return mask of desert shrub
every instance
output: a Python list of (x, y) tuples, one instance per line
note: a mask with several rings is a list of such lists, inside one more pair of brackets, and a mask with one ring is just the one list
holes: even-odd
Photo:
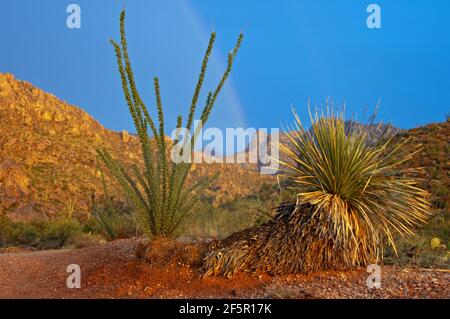
[(295, 198), (279, 206), (277, 215), (267, 223), (224, 240), (205, 260), (205, 275), (216, 274), (231, 276), (238, 270), (251, 269), (261, 269), (273, 273), (308, 272), (327, 268), (344, 269), (376, 262), (381, 259), (385, 241), (397, 253), (394, 235), (413, 235), (417, 226), (422, 226), (430, 215), (430, 207), (427, 200), (429, 194), (420, 188), (417, 180), (408, 176), (416, 172), (414, 168), (402, 169), (399, 165), (409, 160), (418, 152), (415, 148), (406, 147), (406, 141), (394, 143), (395, 131), (386, 128), (375, 142), (370, 137), (372, 128), (378, 129), (371, 118), (367, 126), (357, 125), (346, 127), (343, 112), (330, 112), (311, 115), (311, 129), (306, 129), (294, 112), (296, 122), (292, 130), (286, 134), (290, 143), (280, 145), (280, 150), (292, 161), (283, 163), (285, 176), (292, 181), (296, 194)]
[(136, 235), (136, 225), (131, 214), (126, 212), (120, 211), (110, 207), (100, 206), (95, 209), (91, 214), (91, 218), (84, 227), (85, 232), (90, 232), (94, 234), (99, 234), (109, 241), (121, 238), (129, 238)]
[(69, 220), (61, 220), (46, 222), (36, 222), (36, 227), (41, 230), (39, 243), (38, 246), (39, 249), (55, 249), (63, 247), (69, 239), (77, 234), (81, 233), (81, 226), (78, 221), (67, 219)]
[(330, 238), (331, 232), (335, 236), (331, 246), (327, 248), (319, 246), (317, 252), (328, 254), (328, 249), (338, 250), (345, 264), (352, 265), (376, 260), (380, 258), (384, 239), (395, 252), (394, 234), (413, 235), (416, 227), (425, 223), (431, 211), (427, 201), (428, 193), (418, 187), (418, 181), (407, 176), (415, 173), (417, 169), (403, 169), (399, 166), (417, 154), (418, 149), (406, 147), (406, 141), (393, 145), (395, 132), (386, 127), (375, 143), (367, 143), (373, 129), (379, 130), (372, 122), (373, 117), (366, 126), (358, 125), (347, 127), (342, 112), (337, 114), (331, 111), (326, 114), (315, 113), (311, 118), (312, 130), (305, 130), (297, 114), (295, 129), (287, 134), (291, 144), (287, 146), (281, 146), (281, 151), (294, 160), (295, 166), (285, 163), (287, 176), (296, 183), (298, 205), (306, 203), (314, 205), (319, 216), (316, 227), (320, 238)]
[(225, 202), (219, 206), (213, 205), (212, 201), (206, 200), (202, 200), (193, 212), (187, 219), (177, 234), (178, 236), (199, 237), (209, 237), (222, 238), (250, 227), (259, 226), (273, 217), (276, 207), (290, 195), (290, 190), (280, 192), (279, 185), (263, 182), (258, 191), (253, 194), (233, 199)]
[(0, 247), (4, 247), (9, 245), (10, 240), (12, 231), (11, 223), (9, 219), (8, 218), (4, 216), (0, 216)]
[[(179, 143), (184, 146), (189, 142), (188, 146), (193, 152), (196, 138), (200, 131), (196, 128), (191, 137), (185, 137), (180, 141), (178, 135), (173, 143), (166, 139), (164, 121), (164, 115), (158, 77), (154, 79), (155, 101), (158, 116), (157, 125), (149, 113), (137, 89), (128, 53), (124, 22), (126, 11), (122, 11), (120, 18), (120, 30), (121, 38), (120, 45), (111, 39), (111, 43), (114, 47), (125, 99), (132, 117), (140, 143), (143, 156), (144, 168), (134, 167), (132, 176), (126, 169), (105, 150), (98, 149), (98, 155), (106, 166), (122, 187), (124, 192), (135, 207), (135, 218), (142, 233), (149, 237), (157, 235), (172, 236), (183, 220), (192, 210), (198, 199), (198, 195), (205, 186), (208, 179), (202, 179), (195, 183), (188, 185), (187, 178), (191, 170), (191, 161), (178, 163), (172, 163), (168, 158), (169, 149)], [(200, 74), (194, 92), (185, 126), (181, 114), (177, 119), (176, 130), (181, 134), (182, 128), (191, 131), (196, 108), (207, 67), (208, 62), (215, 40), (215, 33), (212, 33), (204, 56)], [(200, 120), (205, 124), (220, 92), (231, 71), (233, 63), (242, 41), (242, 35), (240, 35), (233, 50), (229, 52), (227, 68), (215, 90), (210, 91), (201, 115)], [(182, 147), (177, 155), (183, 155)]]
[(0, 220), (0, 246), (4, 247), (13, 246), (21, 246), (30, 247), (38, 249), (56, 249), (64, 247), (68, 241), (82, 233), (82, 226), (78, 221), (65, 219), (63, 220), (37, 220), (29, 222), (14, 222), (3, 216)]
[(409, 238), (402, 238), (398, 239), (397, 250), (397, 254), (390, 246), (386, 249), (384, 257), (384, 263), (394, 265), (412, 267), (435, 268), (445, 268), (450, 269), (450, 249), (443, 244), (440, 244), (438, 248), (431, 245), (431, 241), (427, 236), (416, 235)]
[(11, 240), (15, 245), (37, 247), (41, 242), (41, 236), (42, 234), (37, 228), (34, 224), (22, 223), (17, 223), (12, 225), (13, 229), (11, 236)]
[(397, 238), (397, 254), (390, 248), (386, 249), (384, 261), (387, 264), (392, 264), (402, 266), (411, 266), (439, 268), (450, 268), (450, 214), (445, 210), (441, 211), (435, 211), (426, 226), (420, 229), (418, 233), (413, 236)]
[(234, 232), (242, 230), (246, 228), (261, 224), (263, 220), (266, 220), (265, 216), (260, 213), (255, 207), (258, 203), (254, 200), (245, 198), (231, 201), (217, 207), (208, 202), (201, 202), (187, 219), (177, 234), (178, 236), (199, 237), (209, 237), (222, 238), (229, 235)]

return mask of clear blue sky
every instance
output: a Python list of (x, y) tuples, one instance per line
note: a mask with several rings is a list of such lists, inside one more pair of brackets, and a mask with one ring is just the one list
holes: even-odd
[[(130, 53), (137, 77), (138, 85), (149, 105), (153, 104), (152, 77), (160, 76), (163, 98), (168, 118), (187, 110), (209, 34), (213, 30), (217, 32), (217, 42), (205, 89), (213, 87), (225, 65), (226, 52), (231, 49), (238, 34), (243, 30), (245, 38), (231, 77), (208, 124), (220, 127), (277, 127), (292, 120), (291, 105), (305, 118), (307, 98), (311, 98), (312, 104), (323, 105), (327, 96), (337, 103), (346, 102), (348, 111), (362, 113), (365, 107), (373, 108), (381, 98), (380, 119), (405, 128), (442, 120), (450, 110), (450, 1), (408, 0), (370, 1), (348, 0), (290, 0), (214, 0), (119, 0), (2, 0), (0, 26), (0, 72), (8, 72), (86, 110), (108, 128), (134, 130), (124, 102), (112, 48), (108, 42), (109, 37), (118, 39), (118, 17), (124, 3), (127, 10), (127, 28)], [(381, 6), (382, 29), (368, 29), (366, 25), (366, 6), (374, 2)], [(75, 2), (81, 6), (81, 29), (67, 29), (66, 24), (66, 6)]]

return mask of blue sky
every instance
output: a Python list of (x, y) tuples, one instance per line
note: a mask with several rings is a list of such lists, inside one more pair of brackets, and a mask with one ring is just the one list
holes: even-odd
[[(172, 129), (176, 113), (186, 113), (210, 32), (217, 31), (217, 40), (204, 91), (214, 87), (225, 66), (226, 55), (241, 30), (245, 38), (231, 77), (213, 112), (209, 125), (221, 128), (239, 126), (261, 128), (277, 127), (292, 121), (291, 106), (295, 106), (302, 117), (306, 118), (308, 97), (313, 105), (323, 106), (327, 96), (337, 103), (346, 102), (348, 113), (362, 113), (367, 106), (371, 110), (381, 100), (379, 118), (405, 129), (444, 119), (450, 107), (450, 1), (402, 0), (377, 1), (341, 0), (280, 0), (163, 0), (69, 0), (2, 0), (2, 18), (0, 22), (0, 72), (8, 72), (86, 110), (108, 128), (134, 130), (124, 102), (112, 48), (108, 42), (109, 37), (118, 39), (118, 16), (124, 4), (127, 11), (127, 30), (130, 54), (137, 78), (138, 86), (149, 107), (153, 104), (152, 77), (159, 76), (167, 118), (174, 118), (168, 124)], [(66, 24), (66, 6), (76, 2), (81, 8), (81, 29), (67, 29)], [(366, 8), (372, 2), (381, 6), (382, 29), (368, 29)]]

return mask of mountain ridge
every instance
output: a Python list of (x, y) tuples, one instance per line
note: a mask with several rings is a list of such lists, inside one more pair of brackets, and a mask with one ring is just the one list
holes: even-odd
[[(88, 216), (94, 200), (103, 194), (100, 178), (100, 172), (97, 168), (96, 155), (96, 148), (104, 148), (128, 168), (135, 164), (140, 165), (140, 147), (138, 138), (125, 130), (118, 132), (103, 127), (96, 119), (80, 108), (70, 104), (34, 86), (29, 82), (17, 80), (13, 74), (0, 74), (0, 215), (7, 215), (12, 219), (26, 220), (43, 217), (50, 218), (74, 212), (84, 216)], [(256, 170), (229, 164), (195, 164), (192, 173), (194, 179), (207, 174), (213, 175), (219, 172), (219, 177), (204, 194), (217, 204), (258, 190), (260, 177)], [(117, 184), (107, 175), (107, 182), (111, 187), (111, 195), (120, 198), (121, 194)]]
[[(13, 75), (0, 73), (0, 216), (5, 215), (16, 220), (28, 220), (38, 218), (54, 218), (74, 213), (82, 218), (88, 216), (95, 200), (100, 199), (104, 196), (96, 160), (96, 148), (105, 148), (126, 167), (142, 164), (139, 141), (136, 136), (124, 130), (119, 132), (105, 128), (96, 119), (80, 108), (70, 104), (34, 86), (29, 82), (17, 80)], [(433, 195), (433, 200), (437, 207), (448, 207), (449, 171), (449, 151), (450, 121), (440, 123), (431, 123), (421, 127), (399, 131), (398, 138), (410, 138), (409, 143), (424, 145), (422, 151), (409, 165), (426, 167), (423, 177), (427, 179), (425, 186)], [(194, 164), (191, 178), (195, 179), (207, 175), (220, 175), (202, 196), (216, 205), (238, 198), (253, 195), (260, 190), (263, 184), (277, 182), (273, 176), (259, 174), (260, 163), (248, 164), (235, 164), (216, 163), (212, 164)], [(106, 174), (106, 179), (112, 196), (121, 199), (121, 193), (118, 184)], [(246, 151), (257, 146), (254, 138), (249, 144)], [(271, 139), (266, 135), (259, 138), (258, 145), (263, 140)], [(281, 143), (286, 137), (280, 136)]]

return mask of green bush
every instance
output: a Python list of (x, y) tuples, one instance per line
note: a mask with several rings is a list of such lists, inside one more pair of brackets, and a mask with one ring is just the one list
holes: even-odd
[[(430, 268), (450, 268), (450, 213), (446, 210), (434, 212), (427, 225), (421, 229), (416, 235), (397, 239), (398, 245), (398, 257), (391, 249), (387, 249), (385, 253), (385, 263), (403, 266), (416, 266)], [(433, 238), (438, 238), (440, 243), (439, 247), (433, 247), (431, 242)]]
[(105, 207), (98, 208), (91, 213), (92, 218), (88, 221), (84, 227), (84, 231), (102, 235), (105, 239), (109, 241), (121, 238), (127, 238), (135, 236), (137, 233), (135, 222), (130, 214), (125, 213), (110, 209)]
[(177, 235), (181, 236), (196, 237), (209, 237), (222, 238), (234, 232), (242, 230), (259, 224), (264, 217), (253, 207), (257, 203), (253, 200), (247, 199), (240, 199), (225, 204), (219, 207), (215, 207), (205, 201), (198, 205), (196, 209), (186, 220), (184, 227), (181, 227)]
[(45, 221), (43, 220), (27, 222), (14, 222), (3, 216), (0, 220), (0, 247), (17, 246), (21, 246), (30, 247), (38, 249), (56, 249), (64, 247), (69, 240), (82, 233), (82, 227), (79, 222), (72, 220), (65, 220)]
[(17, 245), (30, 246), (37, 246), (41, 240), (39, 239), (40, 235), (39, 230), (35, 226), (31, 224), (21, 223), (17, 223), (13, 229), (11, 236), (12, 242)]
[(384, 262), (389, 265), (405, 266), (409, 267), (438, 268), (445, 268), (450, 269), (450, 252), (447, 247), (433, 248), (430, 244), (430, 238), (419, 234), (409, 238), (401, 238), (397, 240), (397, 255), (389, 246), (386, 250), (384, 257)]
[(280, 204), (288, 194), (289, 190), (280, 193), (278, 185), (265, 183), (261, 185), (259, 191), (254, 194), (228, 201), (217, 207), (213, 206), (208, 200), (201, 201), (194, 211), (185, 222), (177, 235), (195, 237), (213, 237), (222, 238), (250, 227), (258, 226), (267, 221), (273, 217), (273, 208)]
[(42, 225), (42, 235), (40, 245), (40, 249), (54, 249), (63, 247), (69, 239), (78, 233), (81, 233), (81, 226), (78, 222), (71, 220), (63, 220), (61, 221), (47, 222)]

